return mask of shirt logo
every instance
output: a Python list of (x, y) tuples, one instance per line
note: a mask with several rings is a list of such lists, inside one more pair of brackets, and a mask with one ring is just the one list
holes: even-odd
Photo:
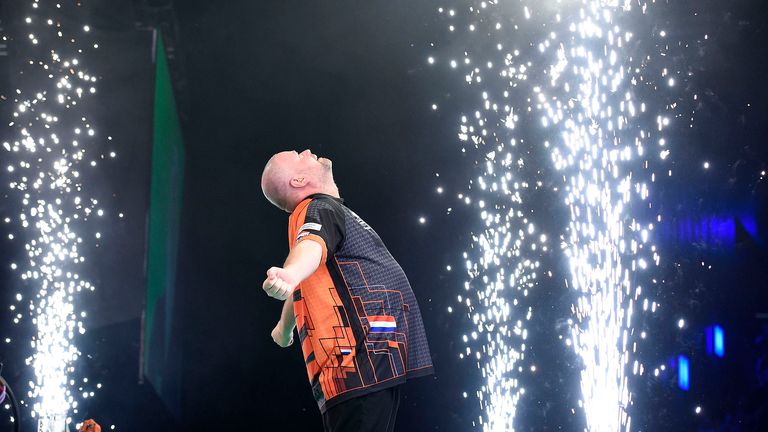
[(299, 231), (309, 230), (320, 231), (322, 227), (322, 225), (317, 223), (307, 222), (309, 223), (306, 223), (300, 227)]

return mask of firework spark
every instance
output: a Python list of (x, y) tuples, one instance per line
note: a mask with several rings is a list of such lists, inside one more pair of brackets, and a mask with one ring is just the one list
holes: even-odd
[[(504, 69), (504, 55), (490, 60), (473, 58), (473, 54), (483, 55), (488, 40), (482, 40), (478, 49), (466, 48), (462, 57), (442, 60), (452, 68), (464, 71), (464, 82), (471, 87), (482, 89), (478, 106), (469, 114), (461, 115), (459, 139), (466, 144), (461, 150), (476, 155), (480, 173), (468, 184), (468, 190), (457, 197), (463, 204), (477, 207), (483, 229), (473, 236), (473, 252), (464, 254), (466, 268), (471, 279), (465, 283), (466, 293), (456, 299), (466, 307), (473, 327), (470, 333), (462, 337), (466, 345), (459, 357), (475, 360), (483, 376), (482, 386), (475, 391), (484, 413), (478, 420), (485, 431), (513, 431), (517, 404), (526, 391), (518, 379), (522, 372), (528, 336), (527, 323), (533, 316), (533, 308), (528, 298), (530, 291), (536, 287), (540, 269), (539, 255), (549, 250), (547, 235), (539, 231), (532, 218), (527, 199), (532, 192), (541, 186), (535, 167), (526, 164), (527, 153), (515, 127), (519, 117), (507, 100), (510, 92), (503, 90), (502, 102), (497, 102), (491, 90), (494, 80), (507, 79), (506, 72), (499, 74), (499, 68)], [(501, 27), (500, 22), (492, 19), (487, 9), (493, 3), (483, 2), (464, 11), (440, 7), (439, 12), (449, 23), (449, 32), (455, 33), (459, 21), (465, 22), (469, 40), (476, 40), (474, 34), (487, 31), (494, 36)], [(437, 59), (429, 57), (428, 64), (438, 64)], [(526, 370), (535, 370), (535, 365), (529, 365)]]
[(80, 292), (94, 290), (93, 285), (78, 274), (77, 269), (85, 260), (82, 250), (84, 241), (80, 235), (90, 217), (103, 214), (96, 199), (87, 196), (83, 183), (83, 167), (97, 165), (95, 160), (88, 160), (88, 155), (96, 140), (96, 133), (86, 114), (89, 96), (96, 92), (96, 79), (81, 62), (84, 50), (98, 47), (91, 39), (89, 26), (67, 27), (57, 16), (65, 9), (79, 9), (75, 4), (45, 4), (35, 0), (31, 5), (31, 12), (25, 19), (25, 37), (15, 39), (26, 56), (13, 102), (15, 109), (9, 123), (15, 138), (3, 143), (9, 163), (6, 168), (11, 176), (9, 197), (19, 198), (20, 210), (17, 217), (6, 219), (25, 241), (24, 259), (11, 265), (23, 282), (16, 298), (14, 324), (25, 318), (21, 311), (27, 311), (36, 330), (31, 345), (33, 352), (26, 362), (34, 369), (35, 377), (28, 395), (34, 402), (31, 414), (39, 418), (39, 430), (61, 432), (71, 420), (68, 416), (77, 405), (76, 395), (71, 390), (76, 361), (80, 354), (75, 344), (76, 336), (86, 332), (82, 320), (87, 314), (77, 310), (77, 297)]
[[(485, 230), (473, 238), (480, 252), (466, 257), (471, 280), (466, 285), (467, 295), (458, 299), (467, 306), (476, 329), (461, 356), (475, 354), (486, 382), (477, 392), (486, 417), (479, 419), (486, 431), (513, 430), (517, 403), (525, 390), (518, 385), (527, 334), (524, 324), (534, 311), (517, 296), (535, 287), (540, 255), (546, 251), (546, 234), (538, 233), (529, 202), (532, 192), (542, 185), (542, 171), (529, 168), (537, 151), (546, 154), (563, 180), (562, 187), (556, 187), (569, 211), (569, 221), (561, 242), (570, 273), (568, 284), (576, 293), (568, 341), (582, 361), (581, 387), (587, 430), (601, 431), (631, 430), (629, 410), (632, 400), (627, 373), (643, 374), (643, 365), (630, 357), (636, 349), (632, 316), (637, 302), (645, 295), (634, 274), (660, 262), (655, 246), (650, 241), (654, 223), (643, 223), (636, 214), (641, 205), (648, 207), (649, 187), (643, 179), (654, 179), (648, 168), (649, 141), (657, 140), (662, 160), (668, 153), (662, 133), (670, 121), (662, 115), (651, 115), (637, 95), (636, 85), (643, 80), (644, 58), (629, 51), (635, 37), (630, 26), (645, 15), (647, 5), (621, 0), (575, 0), (543, 3), (479, 1), (464, 9), (439, 8), (439, 12), (448, 22), (449, 35), (463, 31), (463, 58), (446, 58), (443, 63), (464, 72), (464, 83), (480, 93), (474, 114), (461, 117), (459, 138), (483, 159), (477, 164), (482, 170), (471, 193), (459, 198), (478, 205)], [(440, 59), (430, 55), (428, 64), (440, 64)]]

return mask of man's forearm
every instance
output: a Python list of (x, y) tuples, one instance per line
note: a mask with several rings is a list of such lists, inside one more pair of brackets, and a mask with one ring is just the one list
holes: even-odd
[(271, 267), (267, 272), (267, 277), (262, 284), (262, 287), (269, 296), (281, 300), (287, 299), (298, 285), (313, 274), (319, 266), (325, 253), (321, 242), (311, 241), (302, 241), (292, 248), (282, 268), (278, 267)]
[(308, 240), (299, 243), (293, 248), (286, 259), (283, 268), (293, 277), (296, 284), (300, 283), (314, 273), (320, 264), (323, 253), (322, 245), (314, 241)]
[[(322, 246), (314, 241), (304, 241), (297, 244), (291, 251), (286, 259), (283, 268), (286, 271), (293, 277), (297, 285), (310, 276), (318, 267), (322, 258)], [(295, 326), (295, 316), (293, 306), (293, 295), (291, 294), (284, 302), (283, 308), (281, 314), (280, 321), (285, 332), (292, 332)]]
[(295, 326), (295, 317), (293, 305), (293, 295), (290, 295), (284, 302), (281, 314), (280, 321), (282, 325), (284, 332), (292, 332)]

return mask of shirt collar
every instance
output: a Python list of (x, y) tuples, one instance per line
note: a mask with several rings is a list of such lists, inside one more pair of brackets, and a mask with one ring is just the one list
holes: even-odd
[(332, 199), (337, 201), (341, 203), (344, 203), (344, 199), (335, 197), (327, 194), (321, 193), (316, 193), (310, 195), (305, 198), (305, 200), (311, 198), (313, 199), (319, 197), (324, 197)]

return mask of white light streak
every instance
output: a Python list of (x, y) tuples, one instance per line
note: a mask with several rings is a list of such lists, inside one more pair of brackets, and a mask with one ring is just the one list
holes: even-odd
[[(629, 430), (631, 422), (627, 408), (632, 401), (625, 372), (630, 360), (628, 332), (632, 327), (632, 308), (637, 299), (630, 272), (646, 270), (647, 266), (642, 246), (647, 240), (630, 214), (633, 200), (647, 200), (647, 186), (637, 180), (641, 164), (635, 157), (643, 157), (646, 137), (642, 126), (626, 108), (628, 104), (637, 105), (632, 86), (630, 55), (624, 52), (624, 42), (632, 39), (632, 32), (621, 29), (622, 17), (633, 7), (629, 1), (583, 1), (576, 2), (579, 17), (568, 25), (569, 34), (558, 46), (556, 63), (552, 63), (549, 89), (539, 107), (562, 137), (551, 155), (556, 167), (565, 174), (567, 181), (565, 204), (569, 207), (571, 216), (566, 252), (571, 274), (570, 285), (579, 295), (574, 311), (577, 319), (572, 328), (573, 347), (582, 359), (585, 367), (581, 374), (581, 388), (588, 429), (598, 431)], [(658, 132), (670, 123), (667, 118), (659, 116)], [(643, 366), (635, 359), (632, 374), (642, 373)], [(675, 81), (669, 78), (670, 87)]]

